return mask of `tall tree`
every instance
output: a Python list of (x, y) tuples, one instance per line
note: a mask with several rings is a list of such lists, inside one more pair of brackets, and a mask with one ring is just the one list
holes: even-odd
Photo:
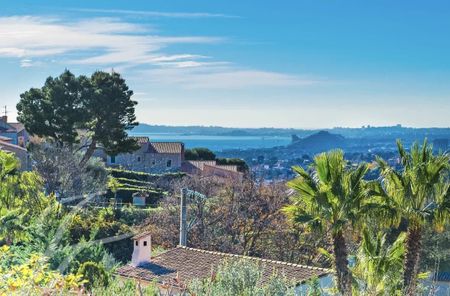
[(295, 223), (305, 224), (314, 229), (322, 231), (326, 229), (332, 232), (334, 265), (336, 272), (337, 288), (342, 295), (352, 295), (352, 276), (348, 264), (346, 239), (344, 233), (352, 227), (361, 222), (365, 214), (365, 207), (369, 206), (369, 190), (364, 178), (368, 170), (368, 165), (363, 163), (354, 168), (348, 165), (341, 150), (335, 150), (327, 153), (322, 153), (316, 156), (309, 172), (300, 167), (292, 168), (299, 176), (288, 183), (289, 187), (295, 190), (296, 194), (291, 199), (291, 204), (284, 208), (289, 218)]
[(401, 142), (397, 141), (399, 155), (402, 167), (400, 171), (396, 171), (380, 158), (377, 160), (383, 180), (383, 186), (392, 210), (390, 214), (395, 213), (394, 219), (398, 223), (401, 219), (407, 222), (406, 250), (404, 264), (403, 286), (407, 295), (415, 295), (417, 286), (417, 280), (424, 227), (428, 223), (432, 223), (438, 228), (442, 228), (448, 220), (450, 212), (449, 169), (450, 155), (440, 153), (434, 156), (432, 148), (425, 140), (421, 148), (416, 142), (411, 148), (410, 152), (406, 151)]
[(91, 77), (91, 87), (90, 94), (85, 101), (85, 109), (89, 118), (82, 126), (88, 131), (90, 142), (82, 163), (87, 162), (97, 148), (100, 147), (107, 153), (111, 155), (133, 151), (139, 148), (139, 147), (134, 139), (129, 138), (126, 131), (131, 129), (137, 125), (135, 113), (135, 106), (137, 102), (130, 100), (133, 93), (126, 84), (124, 79), (117, 73), (95, 72)]
[(406, 237), (406, 233), (402, 232), (391, 245), (389, 244), (386, 233), (379, 231), (378, 232), (365, 228), (362, 232), (362, 240), (355, 258), (355, 264), (352, 268), (352, 272), (355, 279), (355, 292), (360, 295), (400, 295), (401, 291), (401, 280), (404, 255), (404, 242)]
[(42, 137), (47, 137), (51, 138), (60, 144), (64, 144), (72, 145), (78, 141), (77, 128), (80, 128), (80, 122), (86, 121), (86, 115), (83, 101), (90, 87), (88, 78), (84, 76), (75, 77), (70, 71), (66, 70), (58, 78), (48, 77), (42, 88), (32, 88), (20, 95), (21, 99), (17, 105), (18, 115), (18, 120), (24, 124), (26, 129), (30, 134)]
[(96, 72), (89, 78), (85, 76), (75, 76), (67, 70), (56, 78), (49, 77), (42, 88), (32, 88), (21, 95), (21, 99), (17, 105), (18, 115), (18, 120), (23, 123), (30, 134), (45, 138), (49, 138), (61, 145), (71, 147), (75, 144), (79, 144), (82, 138), (84, 142), (80, 144), (86, 151), (81, 161), (83, 165), (90, 159), (95, 150), (99, 148), (112, 155), (132, 151), (138, 149), (137, 142), (127, 136), (127, 130), (131, 129), (138, 124), (134, 113), (137, 102), (130, 99), (133, 93), (126, 84), (124, 79), (117, 73)]

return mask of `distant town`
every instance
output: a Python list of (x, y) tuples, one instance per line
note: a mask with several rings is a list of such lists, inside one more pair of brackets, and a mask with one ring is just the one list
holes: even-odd
[[(426, 138), (433, 146), (435, 151), (447, 151), (450, 147), (450, 128), (416, 128), (404, 127), (399, 124), (394, 126), (378, 127), (367, 125), (360, 128), (350, 128), (338, 127), (327, 129), (310, 130), (304, 129), (258, 128), (233, 128), (193, 126), (183, 127), (140, 124), (131, 134), (147, 135), (159, 137), (164, 134), (164, 139), (186, 138), (188, 143), (187, 148), (203, 147), (211, 150), (220, 157), (227, 158), (239, 158), (245, 160), (255, 178), (267, 181), (279, 181), (294, 178), (293, 166), (298, 165), (306, 167), (310, 164), (315, 154), (337, 148), (345, 150), (346, 157), (350, 162), (374, 161), (376, 154), (390, 161), (390, 165), (395, 165), (398, 160), (396, 152), (397, 148), (395, 144), (397, 139), (401, 139), (407, 146), (416, 141), (421, 141)], [(271, 148), (263, 146), (272, 144)], [(276, 145), (281, 141), (283, 145)], [(221, 149), (224, 145), (227, 149)]]
[[(347, 159), (353, 163), (374, 161), (376, 155), (381, 156), (394, 166), (398, 163), (395, 142), (399, 138), (407, 145), (425, 138), (432, 144), (435, 151), (447, 151), (450, 147), (450, 128), (410, 128), (399, 125), (383, 127), (362, 126), (361, 128), (348, 128), (338, 127), (320, 130), (269, 128), (234, 128), (193, 126), (183, 127), (140, 124), (130, 132), (131, 136), (137, 139), (140, 147), (137, 151), (116, 156), (109, 156), (100, 151), (95, 155), (102, 158), (108, 166), (124, 168), (149, 173), (156, 173), (180, 171), (189, 172), (202, 172), (212, 166), (214, 174), (231, 174), (238, 178), (238, 167), (234, 165), (222, 166), (210, 159), (195, 159), (185, 160), (185, 149), (204, 148), (210, 150), (218, 157), (225, 159), (241, 159), (245, 162), (252, 177), (265, 182), (274, 182), (292, 179), (295, 175), (291, 167), (298, 165), (307, 168), (315, 154), (333, 149), (342, 149)], [(30, 167), (25, 149), (30, 137), (21, 123), (7, 121), (9, 117), (5, 115), (0, 118), (0, 149), (15, 152), (25, 166)], [(281, 146), (272, 138), (283, 139)], [(246, 148), (241, 148), (246, 139), (249, 143)], [(227, 149), (217, 149), (218, 145)], [(154, 140), (150, 135), (157, 135)], [(186, 138), (187, 144), (181, 139)], [(141, 136), (147, 134), (151, 137)], [(162, 134), (164, 141), (160, 139)]]

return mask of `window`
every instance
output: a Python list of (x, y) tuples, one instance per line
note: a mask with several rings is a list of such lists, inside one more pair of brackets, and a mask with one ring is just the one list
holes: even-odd
[(172, 162), (170, 161), (172, 160), (167, 160), (167, 167), (171, 167)]
[(147, 241), (144, 241), (143, 244), (143, 246), (147, 246)]
[(111, 163), (115, 163), (115, 156), (111, 156)]
[(139, 155), (137, 158), (138, 163), (139, 162), (141, 161), (141, 157)]
[(135, 244), (137, 247), (138, 245), (138, 241), (136, 239)]
[(155, 160), (152, 160), (152, 165), (155, 165)]

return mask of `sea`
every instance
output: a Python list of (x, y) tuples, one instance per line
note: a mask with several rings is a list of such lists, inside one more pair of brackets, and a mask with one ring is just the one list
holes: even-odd
[(284, 146), (289, 144), (291, 140), (291, 137), (275, 136), (231, 136), (209, 135), (191, 135), (171, 133), (130, 133), (131, 136), (147, 136), (152, 141), (157, 142), (174, 141), (183, 142), (186, 148), (191, 148), (202, 147), (207, 148), (213, 151), (222, 151), (236, 149), (243, 150), (257, 148), (269, 148), (279, 146)]

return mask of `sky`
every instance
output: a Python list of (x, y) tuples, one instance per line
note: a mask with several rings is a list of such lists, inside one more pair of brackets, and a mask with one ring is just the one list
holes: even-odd
[(211, 125), (233, 127), (280, 127), (303, 128), (358, 127), (363, 125), (382, 126), (400, 124), (413, 127), (450, 127), (450, 1), (344, 1), (316, 0), (256, 1), (206, 0), (98, 1), (32, 0), (12, 1), (0, 0), (0, 106), (6, 105), (11, 119), (15, 118), (15, 107), (22, 93), (32, 87), (41, 87), (48, 76), (57, 76), (67, 69), (78, 75), (88, 75), (97, 70), (120, 72), (134, 93), (133, 97), (138, 103), (136, 111), (140, 123), (171, 125)]

